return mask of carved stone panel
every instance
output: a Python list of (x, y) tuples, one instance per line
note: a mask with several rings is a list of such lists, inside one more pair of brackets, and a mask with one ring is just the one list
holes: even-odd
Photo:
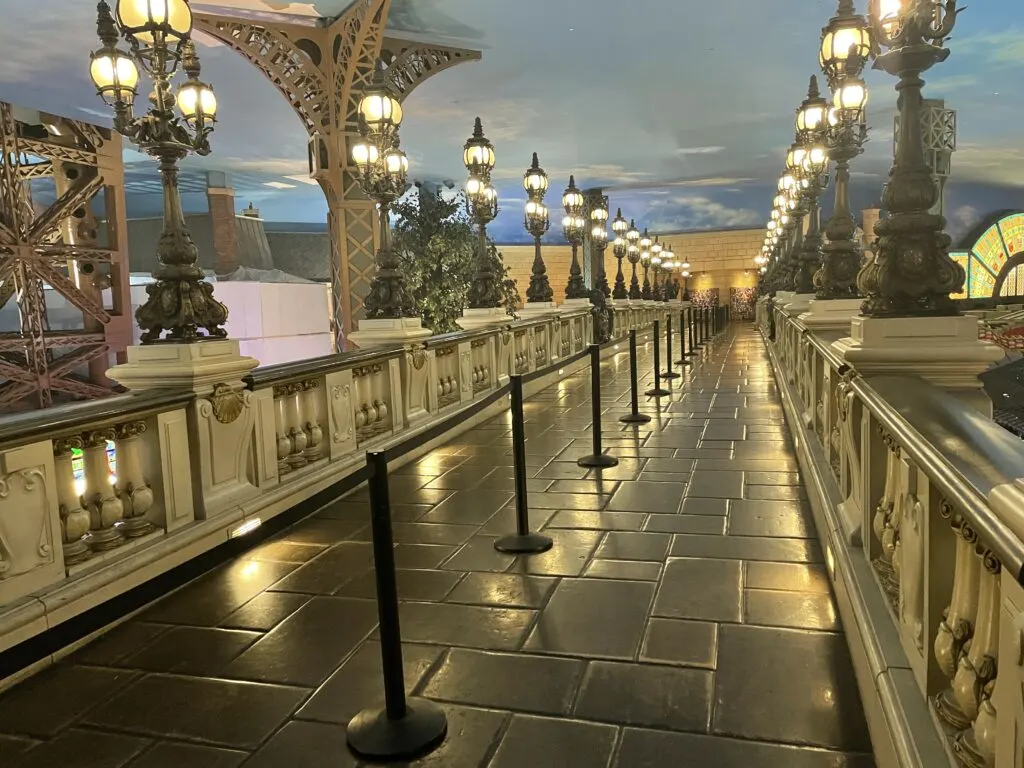
[(252, 404), (252, 392), (236, 384), (231, 393), (215, 390), (210, 396), (198, 398), (190, 411), (198, 441), (196, 458), (200, 467), (200, 505), (196, 512), (197, 519), (207, 519), (228, 510), (257, 495), (258, 489), (255, 483), (255, 460), (253, 446), (255, 413)]
[(159, 476), (154, 486), (163, 498), (164, 515), (163, 526), (168, 533), (194, 521), (195, 513), (191, 467), (191, 455), (186, 412), (182, 409), (159, 414), (156, 418), (156, 435), (159, 447), (160, 465)]
[(46, 440), (0, 454), (0, 605), (6, 604), (61, 580), (65, 577), (60, 531), (60, 520), (54, 476), (53, 451), (50, 441)]

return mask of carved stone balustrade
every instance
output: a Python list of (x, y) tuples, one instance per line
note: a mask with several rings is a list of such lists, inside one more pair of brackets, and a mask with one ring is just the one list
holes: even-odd
[[(340, 482), (349, 481), (365, 464), (365, 451), (444, 427), (443, 441), (507, 408), (503, 389), (512, 373), (528, 373), (528, 394), (588, 364), (586, 349), (593, 329), (589, 306), (581, 309), (484, 330), (430, 337), (401, 346), (382, 347), (255, 369), (245, 377), (181, 391), (172, 389), (137, 392), (0, 419), (0, 652), (240, 536)], [(621, 333), (605, 345), (606, 355), (623, 354), (618, 348), (631, 327), (644, 328), (650, 309), (619, 308)]]
[(970, 768), (1020, 768), (1024, 752), (1024, 442), (957, 397), (917, 377), (861, 376), (832, 352), (832, 343), (841, 333), (813, 332), (798, 319), (766, 299), (758, 301), (757, 323), (765, 334), (808, 494), (853, 659), (879, 767), (961, 765)]

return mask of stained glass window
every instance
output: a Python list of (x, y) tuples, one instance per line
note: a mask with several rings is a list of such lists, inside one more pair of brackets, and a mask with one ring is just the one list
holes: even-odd
[(997, 223), (990, 227), (976, 242), (973, 250), (980, 260), (988, 269), (994, 277), (998, 274), (1008, 257), (1007, 257)]
[(1011, 297), (1024, 295), (1024, 265), (1018, 265), (1008, 274), (1003, 284), (1000, 294), (1002, 296)]
[(1000, 221), (999, 225), (1005, 245), (1008, 256), (1013, 256), (1019, 254), (1024, 253), (1024, 213), (1018, 213), (1007, 216)]
[(992, 296), (995, 284), (995, 276), (984, 267), (979, 260), (973, 257), (968, 282), (968, 295), (972, 298), (986, 298)]
[[(72, 468), (75, 481), (76, 490), (80, 495), (84, 490), (85, 481), (84, 478), (84, 459), (82, 450), (73, 447), (72, 452)], [(111, 477), (116, 477), (116, 463), (114, 443), (108, 440), (106, 451)]]

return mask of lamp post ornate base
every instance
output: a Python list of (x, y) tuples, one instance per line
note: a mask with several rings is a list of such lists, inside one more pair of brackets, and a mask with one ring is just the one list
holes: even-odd
[(588, 299), (589, 293), (586, 287), (578, 257), (578, 245), (572, 244), (572, 259), (569, 274), (569, 280), (566, 288), (565, 295), (567, 300)]
[(977, 376), (1005, 354), (997, 345), (978, 339), (978, 319), (972, 316), (881, 318), (857, 316), (852, 319), (850, 337), (840, 339), (832, 345), (832, 350), (864, 376), (917, 376), (938, 387), (949, 391), (984, 413), (991, 414), (991, 403)]

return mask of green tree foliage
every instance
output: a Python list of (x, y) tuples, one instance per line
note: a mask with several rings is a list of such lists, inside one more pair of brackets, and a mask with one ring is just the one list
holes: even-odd
[[(477, 241), (476, 229), (467, 214), (464, 195), (460, 192), (450, 196), (418, 185), (417, 194), (404, 197), (393, 205), (392, 210), (396, 218), (392, 232), (393, 246), (399, 257), (406, 285), (422, 315), (424, 324), (436, 334), (461, 330), (455, 322), (461, 317), (474, 270)], [(496, 273), (502, 275), (502, 293), (505, 305), (511, 315), (520, 300), (515, 281), (508, 278), (508, 269), (502, 266)], [(500, 264), (499, 254), (494, 243), (490, 241), (489, 250), (492, 258)]]

